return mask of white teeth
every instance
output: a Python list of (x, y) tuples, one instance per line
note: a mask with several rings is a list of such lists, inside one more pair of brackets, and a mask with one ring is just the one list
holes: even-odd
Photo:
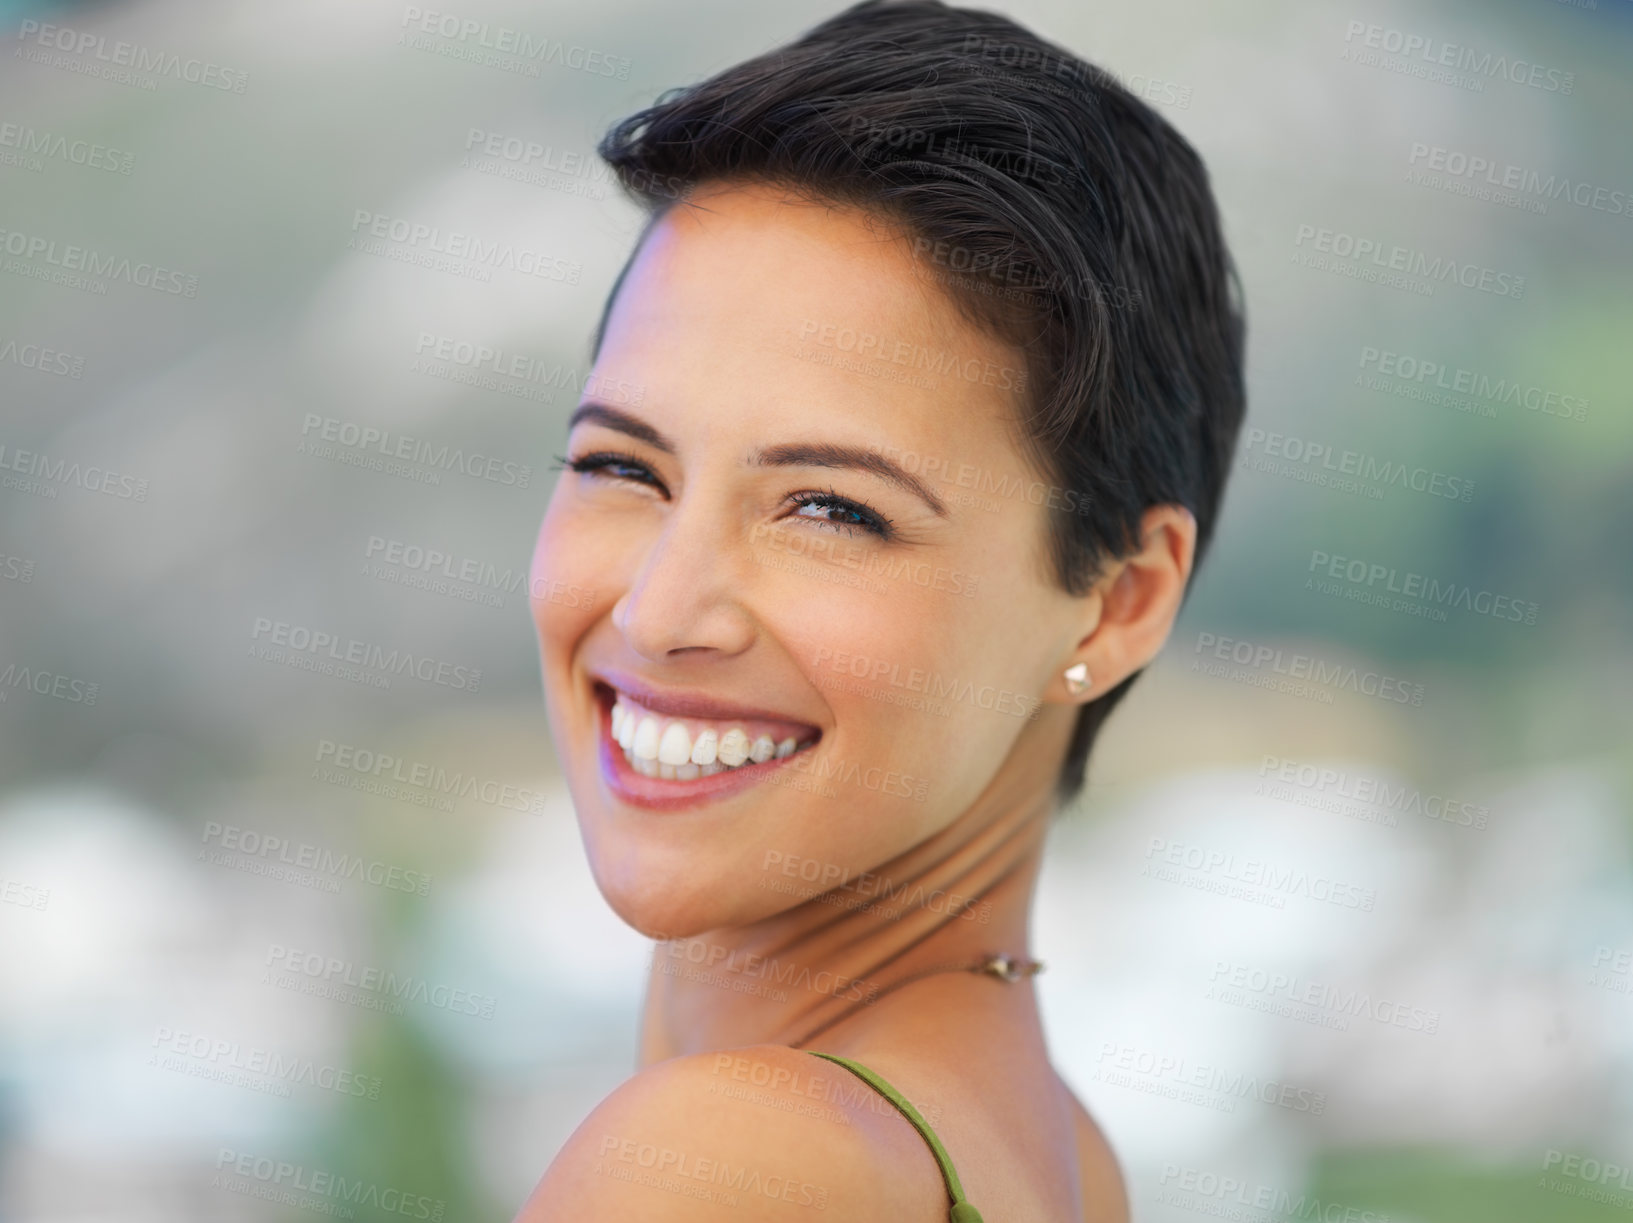
[(699, 729), (694, 740), (685, 722), (664, 719), (632, 709), (615, 700), (610, 715), (611, 738), (623, 749), (633, 768), (644, 776), (676, 780), (694, 780), (748, 764), (786, 758), (799, 749), (798, 741), (792, 735), (777, 743), (764, 733), (751, 741), (743, 727), (732, 727), (723, 732), (712, 726)]
[(712, 728), (705, 728), (699, 734), (692, 747), (689, 761), (700, 766), (714, 764), (717, 757), (719, 736), (717, 731)]
[(648, 715), (642, 719), (636, 731), (631, 749), (634, 756), (639, 759), (644, 758), (655, 762), (658, 756), (660, 743), (659, 724), (655, 717)]
[(678, 722), (671, 722), (663, 732), (656, 754), (661, 764), (669, 765), (681, 765), (690, 762), (692, 746), (685, 724)]
[(740, 728), (732, 727), (721, 738), (718, 749), (718, 760), (723, 764), (733, 767), (740, 765), (748, 759), (750, 754), (750, 744), (746, 733)]

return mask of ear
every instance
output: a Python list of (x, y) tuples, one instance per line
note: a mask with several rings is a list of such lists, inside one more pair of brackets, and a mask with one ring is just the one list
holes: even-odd
[[(1080, 705), (1099, 697), (1150, 662), (1166, 642), (1181, 605), (1192, 567), (1197, 531), (1195, 516), (1182, 505), (1161, 505), (1147, 509), (1141, 519), (1138, 550), (1110, 564), (1083, 600), (1084, 628), (1075, 650), (1060, 661), (1049, 698)], [(1089, 683), (1080, 691), (1073, 691), (1062, 673), (1078, 664), (1086, 666)]]

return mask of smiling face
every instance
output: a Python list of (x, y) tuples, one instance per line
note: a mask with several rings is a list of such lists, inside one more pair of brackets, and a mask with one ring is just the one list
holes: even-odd
[[(1017, 770), (1025, 743), (1064, 743), (1076, 706), (1038, 701), (1081, 636), (1081, 604), (1054, 586), (1046, 561), (1045, 491), (1013, 440), (1023, 365), (1020, 353), (969, 324), (912, 258), (910, 243), (857, 209), (795, 201), (770, 186), (712, 185), (671, 210), (647, 237), (615, 301), (536, 546), (531, 585), (549, 719), (597, 884), (619, 916), (646, 935), (679, 936), (753, 921), (801, 902), (785, 885), (816, 892), (888, 862), (969, 813), (982, 793)], [(1056, 780), (1033, 756), (1023, 783), (1042, 795)], [(779, 865), (796, 858), (806, 873), (791, 879)]]

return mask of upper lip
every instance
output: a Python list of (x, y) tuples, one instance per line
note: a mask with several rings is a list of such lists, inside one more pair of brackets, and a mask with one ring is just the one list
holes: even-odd
[(778, 711), (722, 700), (697, 691), (664, 690), (652, 687), (628, 675), (612, 672), (603, 672), (592, 677), (632, 699), (643, 708), (654, 713), (679, 718), (693, 718), (724, 721), (733, 719), (783, 722), (813, 730), (819, 729), (811, 724)]

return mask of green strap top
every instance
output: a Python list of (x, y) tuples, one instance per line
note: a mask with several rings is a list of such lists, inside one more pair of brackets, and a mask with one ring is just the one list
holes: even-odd
[(853, 1060), (837, 1055), (808, 1050), (814, 1055), (844, 1066), (891, 1102), (920, 1133), (929, 1145), (938, 1163), (952, 1203), (948, 1223), (983, 1223), (981, 1213), (966, 1199), (951, 1158), (928, 1123), (903, 1096), (873, 1071)]

